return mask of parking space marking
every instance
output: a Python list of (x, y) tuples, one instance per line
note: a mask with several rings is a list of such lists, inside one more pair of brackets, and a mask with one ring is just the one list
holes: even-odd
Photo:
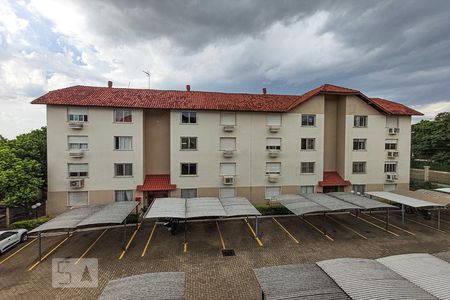
[(295, 243), (299, 244), (299, 242), (285, 227), (277, 220), (273, 217), (272, 219), (280, 226)]
[(121, 260), (124, 256), (128, 249), (134, 239), (142, 224), (143, 223), (139, 223), (139, 224), (135, 230), (134, 231), (125, 248), (121, 253), (121, 254), (118, 258), (118, 260)]
[(155, 223), (152, 229), (148, 239), (144, 248), (142, 252), (141, 257), (144, 257), (149, 246), (150, 242), (152, 238), (157, 225), (156, 222)]
[(65, 238), (52, 249), (45, 255), (28, 269), (28, 271), (31, 271), (43, 261), (55, 251), (70, 238), (73, 234), (71, 234)]
[(183, 252), (186, 253), (187, 251), (187, 244), (189, 243), (185, 242), (183, 246)]
[(397, 237), (400, 237), (400, 235), (399, 235), (380, 226), (365, 219), (361, 217), (359, 217), (352, 213), (349, 214), (355, 217), (359, 220), (361, 220), (367, 223), (372, 225), (373, 226), (393, 235)]
[(405, 219), (409, 221), (423, 226), (437, 231), (443, 233), (447, 233), (447, 232), (440, 229), (434, 227), (427, 224), (422, 223), (405, 217)]
[(15, 256), (15, 255), (19, 253), (33, 243), (38, 239), (36, 238), (32, 240), (28, 243), (23, 246), (7, 257), (1, 261), (0, 260), (0, 265), (7, 261), (11, 258)]
[(84, 252), (77, 260), (75, 263), (75, 264), (79, 264), (78, 263), (93, 247), (108, 230), (109, 229), (105, 229), (96, 239)]
[(224, 250), (226, 249), (226, 248), (224, 240), (220, 229), (218, 221), (216, 221), (216, 224), (220, 239), (223, 251)]
[(263, 245), (262, 241), (259, 238), (256, 234), (251, 225), (250, 224), (247, 219), (244, 219), (245, 222), (249, 228), (255, 239), (257, 241), (258, 245), (262, 247)]
[(366, 240), (368, 240), (368, 238), (355, 230), (352, 228), (335, 219), (330, 216), (326, 216), (330, 219), (339, 225), (354, 233), (362, 238)]
[[(414, 233), (404, 229), (400, 227), (393, 224), (389, 223), (389, 227), (390, 226), (399, 230), (408, 234), (415, 236), (415, 234)], [(386, 224), (387, 223), (383, 220), (370, 215), (365, 213), (362, 213), (365, 215), (371, 218), (379, 221), (383, 223), (384, 224)]]
[(334, 242), (334, 239), (328, 235), (316, 226), (304, 218), (299, 218), (302, 220), (306, 223), (311, 226), (316, 230), (322, 234), (322, 236), (326, 237), (328, 239), (333, 242)]

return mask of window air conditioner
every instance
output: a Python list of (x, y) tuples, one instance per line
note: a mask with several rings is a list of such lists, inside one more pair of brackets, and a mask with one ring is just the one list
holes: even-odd
[(82, 158), (84, 155), (84, 151), (80, 150), (72, 150), (69, 152), (69, 156), (72, 158)]
[(391, 181), (389, 182), (397, 181), (398, 179), (398, 175), (395, 173), (387, 173), (386, 176), (386, 181)]
[(232, 158), (234, 155), (234, 150), (224, 150), (223, 153), (223, 157), (228, 158)]
[(234, 125), (224, 125), (223, 127), (223, 131), (226, 132), (233, 132), (235, 127)]
[(79, 122), (69, 122), (69, 127), (72, 129), (76, 129), (78, 130), (83, 128), (83, 123)]
[(84, 187), (84, 179), (78, 179), (76, 180), (70, 180), (69, 183), (71, 189), (79, 189)]
[(269, 127), (269, 131), (273, 133), (277, 133), (280, 129), (280, 126), (278, 125), (270, 125)]
[(397, 158), (399, 155), (398, 151), (392, 150), (391, 150), (387, 152), (387, 157), (390, 158)]
[(395, 135), (399, 133), (399, 128), (389, 128), (388, 131), (389, 135)]
[(270, 183), (274, 183), (278, 182), (278, 180), (280, 176), (279, 174), (269, 174), (268, 176), (268, 180)]
[(223, 184), (226, 185), (233, 185), (234, 183), (234, 176), (229, 176), (230, 175), (226, 176), (223, 176)]

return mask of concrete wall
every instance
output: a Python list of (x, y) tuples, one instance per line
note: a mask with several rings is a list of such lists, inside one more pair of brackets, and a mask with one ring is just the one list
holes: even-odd
[[(436, 183), (447, 184), (445, 185), (450, 185), (450, 172), (437, 171), (433, 170), (429, 170), (429, 181)], [(425, 173), (424, 169), (411, 169), (411, 177), (412, 179), (424, 181), (425, 179)]]
[(144, 152), (145, 160), (145, 174), (169, 174), (170, 170), (170, 111), (166, 110), (144, 110), (144, 133), (145, 137), (144, 140), (145, 148)]

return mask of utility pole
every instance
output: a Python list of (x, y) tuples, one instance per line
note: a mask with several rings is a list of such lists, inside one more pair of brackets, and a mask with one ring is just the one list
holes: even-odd
[(144, 69), (143, 73), (145, 73), (147, 75), (148, 79), (148, 89), (150, 89), (150, 79), (151, 75), (149, 70), (145, 71)]

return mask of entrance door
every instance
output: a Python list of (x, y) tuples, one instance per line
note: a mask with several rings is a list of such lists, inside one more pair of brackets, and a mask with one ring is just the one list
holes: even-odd
[(155, 198), (167, 198), (169, 193), (167, 192), (169, 191), (148, 191), (147, 194), (147, 205), (151, 205), (151, 204)]
[(323, 193), (340, 192), (344, 191), (344, 187), (340, 186), (325, 186), (327, 187), (323, 187)]

